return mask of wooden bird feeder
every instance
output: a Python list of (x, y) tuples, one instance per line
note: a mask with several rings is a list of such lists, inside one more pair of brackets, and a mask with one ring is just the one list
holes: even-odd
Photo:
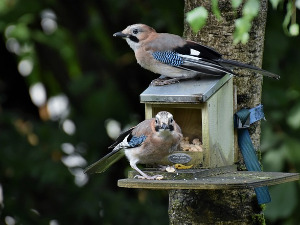
[[(168, 111), (173, 114), (175, 120), (181, 128), (184, 137), (191, 146), (186, 146), (181, 145), (181, 151), (171, 154), (167, 159), (163, 159), (161, 163), (169, 165), (175, 163), (187, 165), (193, 165), (194, 168), (209, 168), (233, 165), (235, 160), (234, 143), (233, 106), (233, 86), (231, 76), (228, 75), (221, 78), (209, 78), (197, 80), (190, 80), (166, 86), (151, 86), (144, 91), (140, 96), (141, 102), (145, 104), (145, 111), (146, 119), (154, 117), (160, 111)], [(193, 148), (193, 141), (199, 139), (201, 149)]]
[(186, 169), (179, 169), (174, 172), (164, 172), (158, 171), (154, 168), (144, 171), (150, 175), (161, 174), (165, 177), (163, 180), (141, 180), (133, 178), (136, 173), (133, 171), (129, 172), (129, 177), (118, 181), (119, 187), (134, 188), (163, 189), (213, 189), (236, 188), (256, 187), (276, 184), (295, 180), (299, 179), (299, 174), (272, 173), (260, 172), (243, 172), (237, 171), (235, 164), (237, 160), (237, 149), (235, 138), (233, 115), (234, 115), (235, 94), (233, 90), (233, 86), (232, 75), (228, 74), (222, 77), (203, 77), (197, 80), (186, 80), (179, 83), (163, 86), (149, 86), (140, 96), (141, 103), (145, 103), (145, 115), (146, 119), (152, 118), (160, 111), (167, 111), (173, 114), (175, 120), (181, 128), (185, 140), (181, 144), (181, 148), (171, 154), (167, 157), (161, 160), (158, 164), (163, 165), (177, 165)]

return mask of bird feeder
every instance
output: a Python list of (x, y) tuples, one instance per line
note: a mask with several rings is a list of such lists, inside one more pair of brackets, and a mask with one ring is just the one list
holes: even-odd
[(174, 172), (162, 172), (152, 168), (144, 171), (150, 175), (160, 174), (164, 176), (164, 180), (146, 180), (134, 179), (135, 173), (134, 171), (129, 172), (129, 177), (118, 181), (119, 187), (136, 188), (161, 189), (220, 189), (254, 187), (263, 186), (291, 181), (299, 179), (299, 174), (274, 173), (242, 171), (237, 171), (235, 164), (237, 160), (237, 146), (235, 137), (233, 116), (234, 112), (235, 96), (233, 85), (232, 75), (228, 74), (222, 77), (203, 77), (196, 80), (186, 80), (174, 84), (162, 86), (149, 86), (140, 96), (141, 103), (145, 104), (145, 115), (146, 119), (152, 118), (160, 111), (167, 111), (173, 114), (175, 120), (181, 127), (184, 139), (181, 144), (181, 148), (162, 159), (159, 165), (177, 165), (179, 169)]
[(146, 119), (152, 118), (160, 111), (168, 111), (173, 114), (175, 120), (181, 128), (184, 138), (179, 151), (175, 152), (159, 163), (164, 165), (177, 164), (181, 164), (195, 168), (210, 168), (233, 165), (235, 160), (234, 144), (233, 109), (233, 86), (231, 76), (228, 75), (221, 78), (214, 77), (196, 80), (190, 80), (166, 86), (149, 86), (140, 96), (141, 102), (145, 104), (145, 111)]

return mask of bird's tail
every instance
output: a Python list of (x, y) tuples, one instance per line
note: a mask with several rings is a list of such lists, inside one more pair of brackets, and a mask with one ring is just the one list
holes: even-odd
[(120, 148), (120, 149), (113, 150), (113, 151), (109, 153), (99, 160), (86, 168), (84, 171), (84, 173), (90, 174), (95, 173), (101, 173), (105, 171), (113, 164), (119, 160), (125, 155), (124, 151), (125, 150)]
[(242, 63), (237, 61), (224, 59), (220, 59), (216, 61), (221, 65), (225, 67), (232, 67), (230, 68), (237, 67), (242, 68), (259, 73), (265, 76), (267, 76), (275, 79), (279, 79), (281, 77), (278, 75), (273, 73), (259, 68), (254, 66)]

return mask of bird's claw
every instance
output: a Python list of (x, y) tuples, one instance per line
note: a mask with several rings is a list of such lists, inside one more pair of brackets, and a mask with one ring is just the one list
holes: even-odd
[(173, 84), (178, 82), (179, 84), (179, 80), (177, 78), (167, 79), (158, 78), (154, 80), (153, 80), (150, 85), (155, 86), (161, 86), (166, 85)]

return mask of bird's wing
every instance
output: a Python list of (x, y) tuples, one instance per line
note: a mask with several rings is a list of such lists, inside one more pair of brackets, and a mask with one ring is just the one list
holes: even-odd
[(131, 128), (121, 133), (112, 145), (107, 148), (110, 149), (114, 149), (118, 144), (122, 142), (127, 135), (130, 134), (135, 127), (131, 127)]
[(106, 155), (96, 162), (86, 168), (85, 168), (83, 172), (89, 174), (97, 173), (101, 173), (105, 171), (113, 164), (123, 157), (125, 155), (124, 150), (120, 148), (120, 149), (111, 152)]
[(175, 48), (173, 50), (178, 53), (182, 55), (187, 55), (196, 57), (209, 60), (213, 60), (218, 59), (222, 57), (222, 55), (214, 49), (210, 47), (208, 47), (192, 41), (185, 41), (187, 42), (183, 45)]
[(175, 52), (179, 53), (184, 60), (184, 62), (181, 67), (194, 70), (196, 71), (199, 70), (199, 65), (202, 71), (205, 67), (208, 71), (209, 69), (208, 74), (214, 71), (217, 73), (221, 71), (229, 73), (236, 75), (230, 69), (237, 68), (241, 68), (256, 72), (261, 74), (273, 78), (278, 79), (281, 77), (278, 75), (273, 73), (259, 68), (251, 65), (232, 60), (223, 59), (221, 54), (212, 48), (205, 46), (195, 42), (190, 41), (186, 41), (186, 44), (181, 47), (175, 48)]
[(280, 76), (271, 72), (261, 69), (257, 67), (232, 60), (223, 59), (221, 54), (209, 47), (190, 41), (185, 41), (187, 42), (183, 45), (172, 48), (166, 51), (156, 51), (152, 53), (153, 57), (160, 62), (176, 67), (186, 70), (193, 71), (202, 74), (217, 76), (224, 75), (228, 73), (235, 75), (238, 75), (232, 72), (232, 68), (240, 68), (250, 70), (272, 78), (279, 79)]
[(136, 126), (129, 129), (120, 134), (121, 135), (117, 138), (115, 143), (108, 148), (113, 148), (113, 150), (109, 153), (96, 162), (89, 166), (84, 170), (84, 173), (90, 174), (95, 173), (101, 173), (107, 170), (109, 167), (120, 159), (125, 155), (124, 150), (125, 149), (134, 148), (139, 146), (144, 143), (147, 137), (143, 132), (143, 130), (147, 130), (147, 125), (149, 122), (142, 121), (144, 122), (142, 122)]
[(136, 147), (140, 145), (146, 140), (147, 136), (151, 135), (152, 128), (151, 127), (151, 122), (155, 119), (149, 119), (143, 121), (134, 127), (133, 127), (122, 133), (120, 135), (116, 140), (114, 144), (109, 147), (110, 149), (112, 148), (115, 150), (119, 148), (132, 148)]
[(228, 69), (221, 65), (216, 61), (222, 57), (220, 53), (209, 47), (191, 41), (187, 41), (176, 35), (168, 34), (160, 34), (156, 40), (147, 44), (147, 51), (151, 52), (153, 58), (162, 63), (185, 70), (193, 71), (200, 74), (219, 76), (228, 73), (232, 73), (230, 69)]
[(233, 68), (235, 67), (242, 68), (252, 71), (256, 72), (265, 76), (270, 77), (275, 79), (279, 79), (281, 77), (278, 75), (273, 73), (259, 68), (251, 65), (242, 63), (237, 61), (224, 59), (223, 60), (222, 58), (217, 60), (219, 64), (225, 67), (230, 68), (230, 67)]
[(227, 73), (232, 73), (232, 71), (219, 64), (216, 60), (221, 59), (222, 55), (218, 52), (212, 48), (208, 47), (192, 41), (187, 41), (185, 42), (187, 43), (180, 47), (174, 48), (174, 52), (178, 54), (178, 56), (182, 58), (182, 64), (178, 66), (181, 68), (190, 70), (198, 72), (203, 74), (214, 75), (223, 75)]
[(217, 76), (224, 75), (227, 73), (232, 73), (232, 71), (219, 64), (219, 63), (213, 60), (203, 58), (189, 54), (182, 54), (178, 52), (174, 51), (157, 51), (152, 53), (153, 58), (162, 63), (163, 63), (186, 70), (194, 71), (201, 74), (212, 75)]
[(165, 33), (159, 33), (157, 37), (153, 40), (149, 41), (145, 46), (145, 50), (147, 51), (156, 52), (173, 51), (183, 55), (191, 55), (196, 56), (207, 59), (218, 59), (222, 57), (222, 55), (218, 52), (212, 48), (200, 44), (196, 42), (186, 40), (181, 37), (177, 35)]

